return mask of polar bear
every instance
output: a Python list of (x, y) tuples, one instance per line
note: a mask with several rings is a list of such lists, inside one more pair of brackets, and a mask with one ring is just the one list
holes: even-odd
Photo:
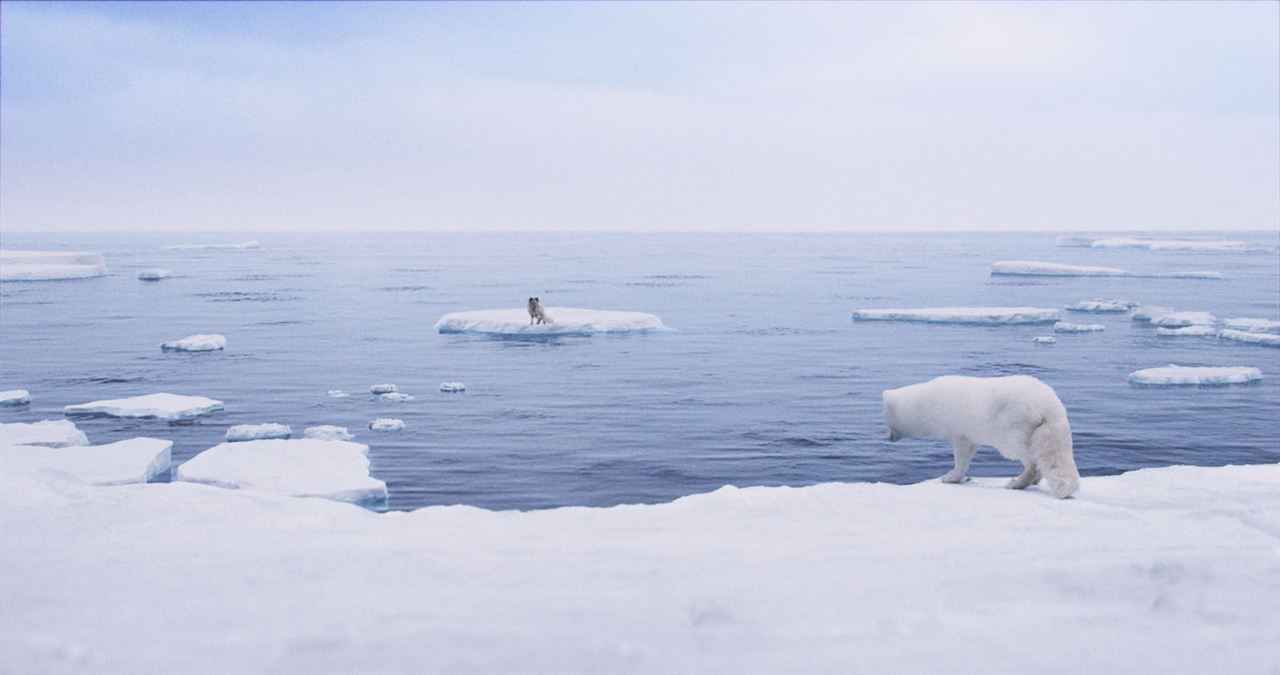
[(1007, 458), (1023, 462), (1024, 472), (1009, 481), (1006, 488), (1019, 489), (1038, 483), (1042, 476), (1048, 481), (1054, 495), (1059, 498), (1068, 497), (1078, 489), (1079, 477), (1072, 450), (1072, 436), (1065, 408), (1052, 388), (1034, 377), (1017, 375), (991, 378), (944, 376), (925, 382), (884, 391), (882, 396), (885, 419), (891, 442), (903, 438), (930, 438), (952, 442), (956, 467), (940, 479), (945, 483), (963, 482), (969, 464), (979, 445), (991, 445)]

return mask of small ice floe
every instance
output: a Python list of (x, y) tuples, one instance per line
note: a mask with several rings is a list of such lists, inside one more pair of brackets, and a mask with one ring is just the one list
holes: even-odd
[(955, 324), (1001, 325), (1051, 323), (1060, 320), (1059, 310), (1031, 307), (936, 307), (932, 308), (898, 309), (873, 309), (855, 310), (852, 314), (852, 321), (890, 321)]
[(1260, 381), (1262, 377), (1261, 371), (1254, 367), (1187, 367), (1171, 364), (1165, 367), (1142, 369), (1129, 374), (1128, 381), (1133, 384), (1159, 386), (1214, 385), (1239, 384)]
[(460, 312), (445, 314), (434, 325), (440, 333), (469, 333), (500, 336), (529, 336), (588, 335), (604, 333), (643, 333), (665, 330), (662, 321), (657, 315), (639, 312), (600, 310), (563, 307), (545, 307), (546, 316), (554, 322), (542, 324), (531, 324), (529, 313), (526, 308), (498, 309)]
[(163, 249), (168, 250), (246, 250), (259, 248), (259, 243), (256, 239), (239, 243), (187, 244), (189, 245), (172, 245), (163, 247)]
[(346, 427), (330, 425), (320, 425), (316, 426), (308, 427), (304, 430), (303, 438), (322, 440), (338, 440), (345, 441), (354, 439), (356, 437), (348, 431)]
[(30, 393), (26, 390), (19, 389), (15, 390), (0, 391), (0, 407), (15, 407), (25, 405), (30, 403)]
[(156, 393), (147, 395), (118, 399), (96, 401), (83, 404), (66, 406), (63, 413), (69, 416), (76, 415), (96, 415), (126, 418), (156, 418), (171, 421), (187, 420), (222, 409), (223, 405), (221, 401), (204, 397), (179, 395), (167, 393)]
[(1196, 279), (1222, 279), (1222, 274), (1214, 271), (1194, 271), (1163, 273), (1141, 273), (1119, 268), (1075, 265), (1040, 261), (1005, 260), (992, 263), (991, 275), (1074, 277), (1078, 276), (1097, 277), (1177, 278)]
[(169, 351), (190, 351), (188, 352), (223, 350), (226, 345), (226, 339), (224, 335), (218, 334), (200, 334), (191, 336), (178, 340), (161, 343), (162, 350)]
[(297, 497), (318, 497), (360, 504), (376, 504), (385, 502), (387, 494), (385, 483), (369, 476), (368, 446), (347, 441), (308, 439), (290, 440), (258, 440), (236, 443), (224, 443), (205, 450), (178, 467), (173, 480), (203, 483), (226, 488), (250, 490)]
[(1037, 344), (1056, 344), (1056, 338), (1049, 336), (1035, 336), (1032, 341)]
[(398, 402), (411, 401), (415, 399), (415, 397), (404, 393), (394, 392), (379, 394), (378, 399), (385, 401)]
[(172, 441), (152, 438), (140, 437), (103, 445), (95, 446), (82, 445), (69, 447), (49, 448), (28, 445), (3, 447), (5, 474), (67, 478), (90, 485), (117, 485), (148, 482), (166, 470), (170, 464)]
[(455, 382), (442, 382), (440, 386), (440, 392), (455, 393), (463, 392), (467, 389), (463, 382)]
[(156, 281), (173, 276), (170, 270), (161, 268), (152, 268), (141, 271), (138, 275), (138, 280), (151, 281)]
[(1174, 328), (1161, 327), (1156, 329), (1157, 336), (1174, 337), (1212, 337), (1216, 336), (1218, 331), (1211, 326), (1201, 325), (1189, 325), (1184, 327)]
[(1224, 328), (1257, 333), (1267, 333), (1280, 334), (1280, 321), (1258, 318), (1232, 318), (1224, 320)]
[(328, 390), (326, 395), (332, 398), (347, 398), (351, 396), (351, 394), (340, 390)]
[(1152, 305), (1140, 305), (1131, 316), (1132, 320), (1142, 322), (1152, 322), (1175, 312), (1170, 308)]
[(1198, 311), (1172, 312), (1152, 320), (1152, 324), (1159, 327), (1176, 328), (1198, 325), (1203, 326), (1212, 326), (1217, 319), (1210, 312)]
[(402, 431), (405, 426), (402, 420), (393, 418), (378, 418), (368, 422), (368, 428), (374, 431), (387, 432)]
[(1100, 332), (1105, 330), (1105, 325), (1099, 324), (1079, 324), (1067, 322), (1056, 322), (1053, 327), (1054, 333), (1070, 334)]
[(92, 252), (32, 251), (26, 250), (0, 250), (0, 281), (39, 281), (77, 279), (103, 276), (107, 273), (105, 263), (101, 253)]
[(1245, 331), (1234, 329), (1226, 329), (1218, 332), (1218, 338), (1271, 347), (1280, 347), (1280, 335), (1276, 334)]
[(1249, 249), (1247, 242), (1235, 240), (1216, 239), (1124, 237), (1097, 237), (1063, 236), (1056, 239), (1056, 246), (1063, 247), (1125, 248), (1145, 249), (1155, 251), (1241, 252)]
[(267, 423), (265, 424), (245, 424), (232, 426), (226, 431), (225, 438), (226, 442), (242, 442), (254, 440), (273, 439), (289, 439), (292, 435), (291, 426), (275, 423)]
[(83, 446), (89, 443), (86, 434), (77, 428), (73, 422), (68, 420), (45, 420), (32, 423), (0, 423), (0, 443), (7, 445), (29, 445), (51, 447)]
[(1096, 300), (1091, 300), (1081, 301), (1065, 307), (1066, 311), (1079, 312), (1102, 313), (1120, 313), (1125, 312), (1134, 307), (1135, 303), (1124, 300), (1111, 299), (1103, 300)]
[(394, 393), (398, 391), (397, 385), (393, 384), (376, 384), (369, 387), (370, 392), (375, 395)]

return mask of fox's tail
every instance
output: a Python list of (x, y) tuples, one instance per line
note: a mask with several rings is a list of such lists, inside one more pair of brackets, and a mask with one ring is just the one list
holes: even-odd
[(1030, 448), (1033, 459), (1042, 476), (1046, 479), (1055, 497), (1066, 498), (1078, 490), (1079, 484), (1079, 474), (1073, 455), (1072, 432), (1065, 416), (1055, 416), (1044, 421), (1033, 432), (1030, 439)]

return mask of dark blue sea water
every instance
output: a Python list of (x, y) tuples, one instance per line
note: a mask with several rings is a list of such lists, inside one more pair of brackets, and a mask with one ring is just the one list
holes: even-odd
[[(260, 234), (3, 234), (3, 247), (102, 251), (110, 276), (80, 281), (7, 283), (0, 287), (0, 389), (29, 388), (31, 407), (0, 411), (0, 422), (60, 419), (63, 405), (163, 391), (221, 398), (227, 409), (186, 424), (97, 418), (77, 420), (95, 444), (143, 434), (172, 439), (177, 463), (221, 441), (227, 426), (244, 423), (347, 426), (371, 447), (372, 473), (388, 483), (391, 509), (461, 503), (497, 509), (658, 502), (726, 485), (802, 485), (831, 481), (917, 482), (948, 471), (951, 450), (940, 442), (885, 442), (880, 391), (944, 374), (1033, 374), (1055, 387), (1070, 413), (1079, 468), (1088, 476), (1170, 464), (1280, 462), (1280, 350), (1203, 338), (1163, 338), (1124, 315), (1071, 315), (1068, 320), (1105, 323), (1104, 334), (1059, 335), (1056, 346), (1034, 345), (1032, 336), (1051, 334), (1050, 326), (981, 327), (892, 323), (852, 324), (849, 313), (856, 308), (980, 305), (1061, 306), (1084, 299), (1114, 297), (1231, 317), (1280, 318), (1280, 264), (1275, 233), (1232, 234), (1265, 248), (1251, 253), (1194, 253), (1057, 248), (1052, 234)], [(520, 305), (532, 294), (551, 305), (646, 311), (660, 315), (674, 332), (529, 341), (436, 333), (432, 325), (444, 312)], [(1226, 280), (990, 277), (989, 264), (997, 259), (1030, 259), (1154, 271), (1219, 269)], [(1265, 379), (1254, 386), (1160, 389), (1132, 387), (1125, 379), (1130, 370), (1169, 364), (1259, 366)], [(229, 337), (225, 353), (161, 353), (158, 343), (208, 331)], [(262, 242), (258, 250), (173, 251), (163, 245), (250, 240)], [(983, 449), (972, 473), (1013, 476), (1021, 467)], [(417, 400), (391, 404), (366, 395), (369, 384), (393, 382)], [(404, 419), (402, 433), (370, 433), (366, 422), (381, 416)], [(138, 270), (159, 266), (177, 275), (155, 284), (136, 280)], [(465, 381), (465, 395), (439, 393), (444, 380)], [(356, 393), (345, 400), (325, 396), (332, 388)]]

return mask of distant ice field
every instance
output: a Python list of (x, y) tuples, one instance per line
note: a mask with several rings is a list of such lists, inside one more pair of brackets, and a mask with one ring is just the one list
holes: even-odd
[[(327, 424), (345, 428), (369, 448), (370, 476), (387, 484), (389, 509), (459, 503), (492, 508), (533, 508), (665, 501), (730, 485), (805, 485), (830, 481), (916, 482), (944, 474), (951, 466), (951, 449), (934, 441), (886, 442), (879, 392), (943, 374), (1037, 376), (1055, 388), (1071, 415), (1078, 464), (1085, 477), (1168, 464), (1215, 465), (1280, 461), (1280, 349), (1234, 339), (1170, 339), (1124, 311), (1063, 317), (1106, 326), (1103, 332), (1060, 337), (1050, 348), (1031, 340), (1052, 332), (1050, 324), (969, 325), (849, 319), (858, 310), (940, 308), (1064, 308), (1089, 299), (1117, 298), (1179, 312), (1209, 312), (1221, 327), (1233, 316), (1280, 321), (1280, 257), (1275, 233), (1202, 235), (1247, 243), (1240, 251), (1058, 246), (1055, 234), (840, 235), (556, 234), (6, 234), (6, 249), (102, 253), (105, 277), (0, 284), (0, 390), (29, 390), (31, 404), (0, 408), (0, 423), (58, 420), (68, 405), (169, 392), (217, 399), (223, 408), (185, 421), (78, 416), (74, 421), (97, 446), (141, 436), (171, 440), (175, 464), (222, 443), (230, 426), (276, 422), (300, 431)], [(448, 313), (522, 306), (531, 295), (550, 307), (600, 308), (657, 315), (670, 331), (556, 336), (523, 341), (479, 334), (440, 334), (434, 324)], [(1134, 387), (1128, 373), (1170, 365), (1258, 367), (1262, 381), (1235, 387)], [(1037, 261), (1141, 271), (1215, 270), (1222, 280), (1128, 277), (990, 275), (994, 261)], [(226, 349), (208, 352), (161, 351), (156, 346), (188, 335), (226, 335)], [(983, 450), (970, 473), (1009, 477), (1019, 467)], [(414, 400), (388, 401), (369, 393), (371, 383), (394, 383)], [(371, 432), (369, 421), (382, 418), (403, 419), (403, 431)], [(161, 284), (141, 281), (138, 273), (155, 267), (173, 271)], [(201, 248), (257, 239), (259, 248)], [(465, 382), (464, 393), (441, 392), (443, 382)]]

